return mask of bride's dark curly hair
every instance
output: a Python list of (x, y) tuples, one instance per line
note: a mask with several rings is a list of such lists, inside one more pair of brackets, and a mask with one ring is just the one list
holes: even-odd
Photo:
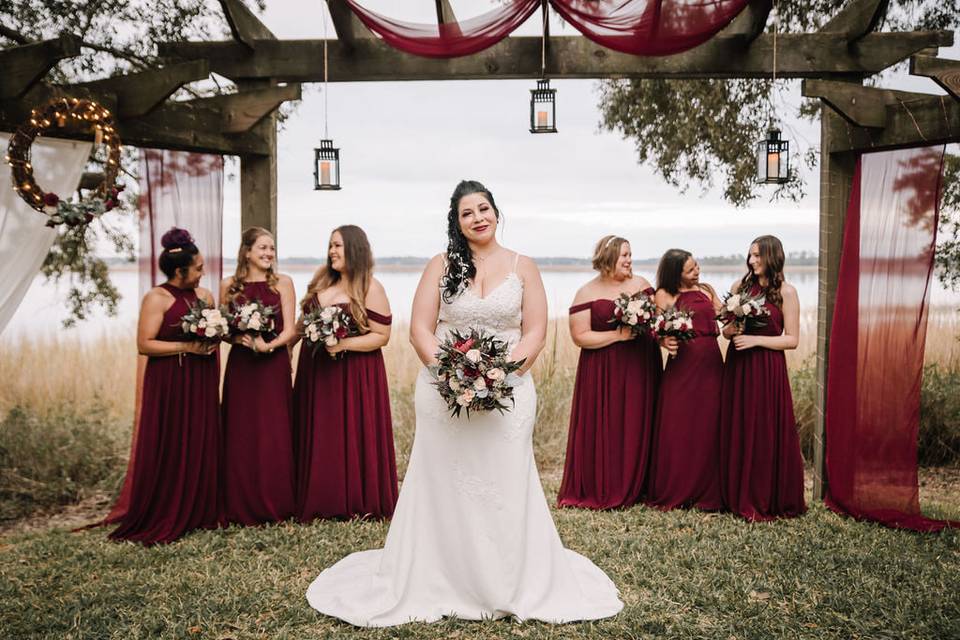
[(478, 193), (485, 197), (493, 208), (498, 222), (500, 218), (500, 213), (492, 194), (482, 183), (471, 180), (462, 180), (456, 187), (451, 197), (448, 215), (448, 242), (445, 272), (441, 279), (442, 298), (448, 304), (466, 289), (468, 281), (475, 277), (476, 269), (468, 242), (461, 230), (459, 220), (459, 202), (465, 196)]

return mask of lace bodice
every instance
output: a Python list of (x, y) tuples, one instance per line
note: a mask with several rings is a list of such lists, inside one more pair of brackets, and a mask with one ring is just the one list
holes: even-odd
[(437, 328), (434, 334), (442, 341), (452, 328), (464, 332), (475, 327), (494, 333), (500, 339), (506, 341), (511, 348), (520, 341), (521, 331), (523, 281), (515, 271), (510, 273), (502, 283), (481, 298), (468, 288), (448, 304), (441, 298)]

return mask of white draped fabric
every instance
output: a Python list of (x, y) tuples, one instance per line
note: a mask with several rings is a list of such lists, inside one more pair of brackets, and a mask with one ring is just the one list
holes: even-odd
[[(13, 189), (9, 176), (9, 168), (5, 164), (2, 168), (5, 174), (0, 181), (0, 334), (4, 330), (17, 309), (39, 270), (56, 236), (56, 230), (44, 226), (48, 219), (45, 215), (29, 207)], [(76, 190), (91, 149), (91, 143), (45, 138), (41, 138), (34, 143), (31, 152), (36, 182), (47, 192), (53, 192), (65, 198)], [(6, 151), (11, 134), (0, 132), (0, 145)]]

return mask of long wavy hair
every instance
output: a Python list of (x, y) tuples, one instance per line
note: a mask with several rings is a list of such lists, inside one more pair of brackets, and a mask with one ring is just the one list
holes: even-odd
[(656, 277), (658, 289), (662, 289), (673, 295), (678, 295), (681, 284), (683, 268), (687, 260), (693, 256), (689, 251), (678, 249), (669, 249), (663, 255), (658, 265), (657, 273)]
[(448, 242), (445, 272), (440, 280), (443, 300), (449, 303), (466, 289), (468, 281), (475, 277), (476, 269), (468, 242), (461, 230), (459, 219), (459, 202), (465, 196), (477, 193), (482, 194), (488, 201), (494, 210), (498, 223), (500, 219), (500, 212), (490, 191), (482, 183), (471, 180), (463, 180), (456, 187), (451, 197), (448, 213)]
[[(238, 254), (236, 270), (233, 281), (227, 292), (227, 302), (233, 302), (242, 291), (250, 270), (247, 255), (261, 237), (268, 236), (273, 239), (273, 235), (266, 229), (254, 226), (246, 229), (242, 234)], [(266, 273), (266, 281), (268, 286), (272, 291), (277, 292), (278, 276), (275, 270), (275, 264), (271, 264)]]
[(327, 263), (318, 269), (309, 284), (305, 295), (300, 304), (303, 311), (307, 310), (308, 303), (320, 292), (338, 283), (343, 279), (349, 300), (349, 310), (361, 332), (369, 332), (369, 324), (365, 303), (372, 277), (374, 262), (372, 251), (366, 234), (360, 227), (353, 225), (343, 225), (335, 229), (331, 234), (339, 232), (343, 241), (343, 255), (345, 264), (343, 273), (333, 268), (331, 259), (328, 253)]
[(773, 235), (763, 235), (753, 240), (750, 247), (757, 244), (764, 269), (764, 276), (767, 281), (767, 287), (762, 287), (759, 282), (760, 278), (755, 274), (749, 263), (749, 254), (747, 258), (747, 273), (742, 279), (739, 288), (741, 292), (748, 291), (755, 286), (762, 289), (767, 300), (778, 307), (782, 307), (783, 300), (781, 290), (784, 278), (785, 255), (781, 241)]

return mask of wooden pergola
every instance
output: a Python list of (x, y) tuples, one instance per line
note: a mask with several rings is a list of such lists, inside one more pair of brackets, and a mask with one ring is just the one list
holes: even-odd
[[(284, 102), (301, 98), (300, 83), (324, 81), (324, 51), (327, 47), (329, 82), (537, 79), (541, 72), (541, 47), (546, 39), (546, 67), (551, 78), (771, 78), (774, 36), (765, 32), (771, 0), (754, 0), (726, 29), (704, 44), (681, 54), (659, 57), (638, 57), (609, 50), (579, 36), (510, 37), (477, 54), (453, 59), (422, 58), (393, 49), (365, 28), (342, 0), (327, 0), (338, 38), (326, 40), (280, 40), (239, 0), (220, 0), (234, 38), (226, 42), (171, 42), (159, 46), (160, 66), (151, 70), (79, 84), (54, 86), (43, 79), (60, 60), (81, 55), (81, 39), (74, 34), (0, 50), (0, 130), (13, 131), (35, 106), (55, 96), (91, 97), (114, 110), (125, 145), (240, 156), (242, 227), (257, 225), (277, 230), (277, 109)], [(803, 95), (822, 99), (821, 128), (819, 282), (817, 338), (818, 421), (815, 438), (815, 498), (822, 498), (824, 488), (824, 417), (827, 358), (845, 215), (857, 153), (960, 141), (960, 62), (937, 58), (937, 48), (954, 44), (952, 31), (875, 32), (887, 9), (888, 0), (852, 0), (817, 32), (777, 36), (776, 77), (803, 79)], [(864, 87), (863, 80), (909, 58), (911, 75), (930, 77), (948, 92), (943, 96)], [(238, 93), (183, 101), (169, 99), (180, 87), (208, 77), (213, 72), (235, 81)], [(447, 0), (437, 0), (437, 21), (442, 23), (456, 20)]]

